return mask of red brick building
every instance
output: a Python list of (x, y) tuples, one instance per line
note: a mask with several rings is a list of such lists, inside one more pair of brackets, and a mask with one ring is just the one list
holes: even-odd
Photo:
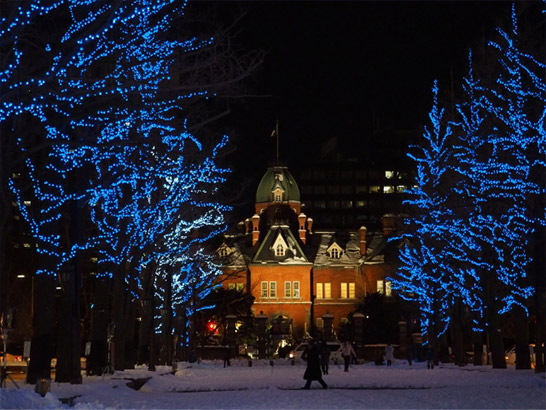
[(394, 229), (394, 217), (384, 216), (382, 232), (368, 232), (365, 226), (353, 231), (313, 230), (313, 220), (301, 212), (302, 207), (298, 185), (286, 166), (277, 165), (267, 169), (257, 188), (254, 216), (239, 224), (237, 233), (227, 236), (217, 251), (222, 261), (226, 275), (224, 286), (250, 292), (255, 298), (253, 309), (255, 315), (266, 315), (270, 324), (284, 323), (272, 329), (280, 336), (291, 336), (298, 340), (311, 333), (313, 325), (320, 329), (323, 325), (323, 314), (333, 315), (334, 333), (366, 293), (382, 292), (390, 296), (390, 284), (385, 278), (394, 273), (394, 265), (385, 260), (386, 238)]

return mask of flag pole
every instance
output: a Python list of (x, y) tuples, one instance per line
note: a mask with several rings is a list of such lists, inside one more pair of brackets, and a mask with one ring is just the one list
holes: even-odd
[(276, 136), (276, 159), (277, 165), (279, 162), (279, 122), (277, 118), (276, 122), (276, 126), (275, 130)]

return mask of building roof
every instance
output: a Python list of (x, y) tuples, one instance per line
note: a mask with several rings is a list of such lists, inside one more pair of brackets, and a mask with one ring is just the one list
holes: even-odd
[(273, 202), (274, 199), (273, 194), (275, 190), (280, 189), (283, 193), (283, 201), (300, 201), (300, 193), (299, 188), (294, 178), (286, 166), (277, 165), (268, 168), (261, 180), (258, 186), (256, 194), (256, 203)]
[[(298, 242), (291, 231), (288, 225), (273, 225), (267, 232), (257, 251), (252, 260), (252, 263), (260, 263), (264, 264), (268, 263), (289, 264), (308, 264), (309, 261)], [(279, 255), (275, 252), (278, 245), (285, 248), (283, 254)]]

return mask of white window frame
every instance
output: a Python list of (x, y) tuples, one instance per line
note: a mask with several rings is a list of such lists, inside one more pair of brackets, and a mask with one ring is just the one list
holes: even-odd
[(266, 281), (262, 281), (261, 284), (261, 297), (263, 298), (267, 298), (268, 296), (269, 287), (268, 286), (268, 282)]
[(276, 245), (275, 254), (277, 256), (284, 256), (285, 254), (285, 250), (284, 246), (280, 243)]
[(389, 297), (392, 296), (391, 281), (385, 281), (385, 296)]
[(377, 280), (377, 293), (384, 294), (384, 280)]
[(299, 298), (300, 296), (300, 282), (298, 281), (294, 281), (293, 284), (293, 297), (295, 298)]
[(289, 281), (285, 281), (284, 284), (284, 294), (285, 298), (291, 298), (292, 296), (292, 289), (291, 282)]
[(277, 296), (277, 292), (276, 281), (270, 281), (269, 284), (269, 297), (272, 298), (276, 298)]

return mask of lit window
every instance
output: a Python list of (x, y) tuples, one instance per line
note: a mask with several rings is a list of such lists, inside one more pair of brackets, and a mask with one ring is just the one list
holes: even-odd
[(293, 295), (295, 298), (299, 298), (300, 296), (300, 282), (298, 281), (294, 281), (293, 284)]
[(374, 185), (369, 187), (369, 192), (372, 193), (380, 193), (381, 191), (381, 187), (376, 185)]
[(316, 286), (316, 298), (319, 299), (323, 299), (324, 297), (323, 288), (323, 284), (321, 283), (317, 283)]
[(355, 283), (349, 283), (349, 298), (354, 299), (355, 297)]
[(237, 283), (237, 287), (236, 285), (237, 291), (243, 291), (244, 285), (243, 283)]
[(234, 290), (235, 288), (235, 284), (233, 283), (229, 283), (228, 287), (230, 290)]
[(284, 256), (285, 252), (284, 247), (283, 245), (279, 243), (276, 248), (276, 256)]
[(268, 296), (268, 282), (264, 281), (262, 282), (261, 283), (261, 297), (263, 298), (267, 298)]
[(331, 283), (325, 283), (324, 286), (324, 297), (327, 299), (331, 299)]
[(284, 284), (285, 296), (286, 298), (290, 298), (292, 296), (291, 283), (290, 281), (285, 281)]
[(356, 207), (358, 208), (362, 208), (366, 207), (366, 201), (361, 200), (357, 200), (359, 201), (356, 201)]
[(391, 286), (391, 282), (390, 281), (386, 281), (385, 284), (385, 295), (388, 296), (392, 296)]
[(30, 243), (23, 243), (23, 247), (26, 248), (30, 248), (31, 247)]
[(399, 185), (396, 187), (396, 191), (400, 193), (402, 193), (406, 191), (407, 190), (407, 186), (403, 185)]
[(395, 187), (393, 186), (384, 186), (383, 189), (383, 193), (387, 194), (394, 193), (395, 191)]
[(341, 283), (341, 297), (342, 299), (346, 299), (347, 297), (347, 283)]
[(98, 258), (96, 257), (91, 257), (90, 260), (92, 263), (96, 263), (98, 262)]
[(268, 284), (270, 284), (270, 290), (269, 297), (274, 298), (277, 296), (276, 291), (276, 282), (274, 281), (272, 281)]
[(278, 193), (275, 194), (275, 199), (273, 199), (277, 202), (281, 202), (282, 200), (282, 195)]
[(377, 283), (377, 292), (385, 295), (386, 296), (392, 296), (391, 283), (390, 281), (378, 280)]
[(31, 205), (31, 201), (23, 201), (23, 204), (26, 206), (30, 206)]
[(339, 257), (339, 252), (337, 248), (332, 248), (331, 253), (331, 258), (338, 259)]
[(220, 249), (219, 254), (222, 257), (224, 257), (228, 255), (228, 251), (227, 248), (223, 247), (225, 248)]
[(394, 178), (395, 174), (395, 172), (391, 170), (387, 170), (386, 172), (385, 170), (385, 177), (386, 179), (390, 179)]
[(342, 208), (347, 209), (349, 209), (353, 207), (353, 201), (349, 200), (344, 200), (340, 203), (342, 203)]

